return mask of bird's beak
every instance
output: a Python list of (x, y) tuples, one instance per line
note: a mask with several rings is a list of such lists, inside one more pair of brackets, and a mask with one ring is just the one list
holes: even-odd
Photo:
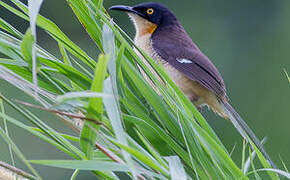
[(143, 15), (137, 11), (133, 9), (133, 7), (121, 5), (116, 5), (111, 7), (110, 6), (109, 10), (114, 10), (123, 11), (129, 13), (133, 13), (143, 17)]
[(134, 11), (133, 8), (129, 6), (120, 5), (116, 5), (109, 8), (111, 10), (115, 10), (129, 12), (136, 13), (135, 9)]

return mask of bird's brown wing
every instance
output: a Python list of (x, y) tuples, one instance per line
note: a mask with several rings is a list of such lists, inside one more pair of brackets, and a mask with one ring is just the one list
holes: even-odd
[(198, 82), (205, 87), (216, 94), (218, 98), (224, 100), (226, 97), (226, 91), (225, 87), (224, 82), (220, 74), (216, 68), (206, 56), (197, 48), (187, 47), (183, 46), (179, 46), (175, 43), (168, 41), (163, 41), (161, 38), (157, 41), (153, 42), (153, 48), (162, 59), (167, 62), (182, 73), (187, 77), (192, 80)]

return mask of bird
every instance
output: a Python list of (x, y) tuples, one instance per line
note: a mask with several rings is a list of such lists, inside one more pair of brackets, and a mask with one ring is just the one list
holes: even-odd
[[(224, 81), (220, 73), (211, 61), (198, 47), (189, 36), (180, 22), (171, 10), (162, 4), (153, 2), (146, 2), (134, 6), (116, 5), (110, 7), (110, 10), (116, 10), (126, 12), (133, 22), (136, 32), (134, 40), (134, 43), (152, 58), (163, 66), (168, 74), (176, 84), (184, 93), (196, 107), (200, 108), (206, 105), (207, 106), (220, 116), (231, 121), (243, 138), (251, 140), (268, 161), (272, 167), (276, 167), (265, 150), (257, 137), (231, 105), (228, 98)], [(146, 65), (148, 65), (146, 59), (142, 56), (140, 56)]]

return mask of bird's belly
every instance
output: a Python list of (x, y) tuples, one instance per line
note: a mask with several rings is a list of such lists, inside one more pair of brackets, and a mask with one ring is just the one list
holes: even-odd
[(204, 105), (208, 105), (214, 112), (218, 113), (221, 117), (226, 117), (226, 115), (219, 102), (215, 94), (211, 91), (206, 88), (196, 81), (194, 81), (188, 78), (172, 66), (167, 63), (164, 66), (167, 72), (172, 79), (176, 84), (184, 93), (195, 105), (199, 107)]
[(201, 85), (199, 83), (188, 78), (176, 69), (167, 63), (165, 64), (164, 65), (165, 69), (169, 75), (172, 79), (177, 85), (193, 103), (194, 101), (196, 105), (201, 105), (205, 103), (203, 98), (205, 94), (208, 90)]

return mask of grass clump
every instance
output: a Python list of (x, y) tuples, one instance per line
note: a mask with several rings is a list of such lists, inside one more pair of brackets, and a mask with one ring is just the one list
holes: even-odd
[[(41, 179), (41, 175), (35, 171), (32, 164), (38, 164), (74, 170), (71, 179), (75, 179), (80, 170), (89, 170), (97, 177), (105, 179), (119, 179), (120, 173), (131, 179), (240, 179), (258, 178), (262, 171), (266, 171), (270, 179), (279, 179), (278, 174), (289, 178), (289, 174), (283, 171), (272, 169), (263, 156), (258, 153), (258, 158), (261, 162), (259, 168), (254, 167), (253, 159), (255, 152), (250, 152), (249, 159), (240, 167), (232, 160), (229, 153), (207, 122), (186, 97), (167, 75), (165, 70), (140, 50), (154, 70), (166, 84), (166, 88), (153, 74), (133, 50), (134, 45), (130, 39), (112, 20), (108, 15), (100, 0), (67, 0), (68, 4), (100, 51), (99, 59), (94, 59), (87, 55), (77, 44), (73, 42), (60, 30), (56, 24), (31, 9), (39, 8), (40, 4), (29, 4), (29, 7), (17, 0), (11, 0), (17, 9), (0, 0), (0, 5), (22, 18), (30, 22), (32, 29), (23, 34), (5, 21), (0, 18), (0, 53), (4, 56), (0, 60), (0, 77), (19, 89), (36, 100), (41, 107), (17, 101), (12, 101), (5, 97), (1, 96), (5, 104), (10, 106), (34, 125), (27, 124), (2, 111), (0, 115), (6, 121), (23, 129), (60, 150), (71, 157), (71, 160), (27, 160), (23, 154), (5, 131), (1, 129), (0, 133), (15, 153), (27, 166), (33, 175), (32, 179)], [(48, 125), (32, 111), (27, 109), (27, 105), (54, 113), (80, 135), (65, 134)], [(36, 44), (34, 26), (44, 29), (58, 44), (62, 57), (58, 58)], [(141, 67), (155, 85), (161, 96), (157, 94), (142, 76), (138, 68)], [(245, 147), (244, 152), (244, 158), (247, 154)]]

